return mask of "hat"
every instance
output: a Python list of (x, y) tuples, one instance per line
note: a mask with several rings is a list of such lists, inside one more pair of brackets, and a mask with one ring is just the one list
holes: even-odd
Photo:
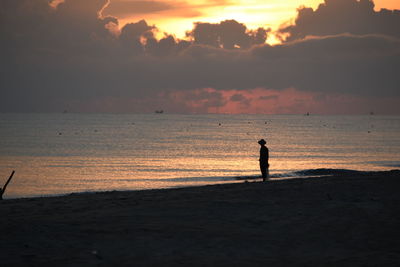
[(263, 139), (262, 139), (257, 142), (261, 145), (265, 145), (266, 143), (267, 142)]

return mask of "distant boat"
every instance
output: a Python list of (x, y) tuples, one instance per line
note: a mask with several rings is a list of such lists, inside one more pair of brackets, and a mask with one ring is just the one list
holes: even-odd
[(164, 113), (164, 111), (162, 110), (156, 110), (155, 113), (160, 114)]

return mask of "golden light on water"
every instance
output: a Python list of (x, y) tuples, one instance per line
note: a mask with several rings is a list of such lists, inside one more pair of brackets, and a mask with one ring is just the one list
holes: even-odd
[[(297, 171), (320, 169), (324, 168), (374, 171), (385, 170), (398, 166), (398, 117), (382, 116), (364, 116), (242, 115), (187, 115), (165, 114), (33, 114), (26, 119), (16, 114), (3, 114), (5, 125), (4, 129), (15, 127), (15, 131), (1, 131), (4, 149), (10, 154), (0, 155), (0, 171), (4, 177), (16, 170), (15, 176), (7, 189), (6, 198), (60, 194), (75, 192), (121, 190), (134, 190), (193, 186), (209, 184), (241, 182), (259, 177), (259, 146), (256, 141), (266, 137), (270, 155), (270, 174), (275, 178), (299, 175)], [(64, 134), (58, 135), (61, 128)]]

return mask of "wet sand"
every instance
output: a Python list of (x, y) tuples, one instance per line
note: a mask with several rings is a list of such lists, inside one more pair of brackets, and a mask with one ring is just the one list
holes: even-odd
[(0, 202), (0, 266), (223, 266), (400, 266), (400, 170), (360, 175), (346, 175), (331, 177), (262, 182), (245, 182), (236, 184), (218, 185), (177, 189), (83, 194), (75, 194), (59, 197), (4, 200)]

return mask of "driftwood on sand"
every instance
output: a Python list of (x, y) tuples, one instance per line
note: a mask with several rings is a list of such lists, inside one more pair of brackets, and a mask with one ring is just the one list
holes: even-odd
[(3, 195), (8, 185), (13, 177), (13, 176), (15, 172), (15, 170), (13, 170), (10, 176), (5, 184), (3, 188), (0, 188), (0, 200), (2, 200), (3, 199)]

